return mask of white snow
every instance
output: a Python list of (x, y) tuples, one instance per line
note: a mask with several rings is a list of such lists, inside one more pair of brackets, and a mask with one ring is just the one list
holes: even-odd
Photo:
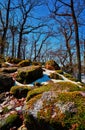
[[(54, 82), (55, 83), (60, 82), (63, 81), (61, 82), (67, 81), (73, 83), (77, 85), (81, 88), (82, 86), (78, 84), (80, 83), (70, 80), (62, 75), (58, 73), (57, 74), (61, 76), (63, 80), (50, 79), (49, 76), (50, 74), (55, 72), (55, 70), (50, 70), (43, 68), (44, 72), (43, 70), (43, 76), (40, 78), (36, 80), (30, 84), (22, 84), (17, 81), (15, 81), (15, 85), (24, 86), (29, 86), (33, 87), (35, 82), (38, 82), (42, 84), (46, 84), (44, 85), (48, 84), (49, 79), (50, 80)], [(84, 82), (85, 84), (85, 75), (83, 75), (82, 78), (82, 82)]]
[(4, 63), (10, 66), (12, 66), (14, 65), (8, 62), (6, 62)]
[(81, 79), (82, 77), (82, 82), (85, 83), (85, 74), (82, 74)]

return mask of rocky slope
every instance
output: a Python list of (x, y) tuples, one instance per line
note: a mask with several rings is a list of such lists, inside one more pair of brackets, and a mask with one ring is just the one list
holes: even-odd
[[(51, 76), (55, 79), (50, 79), (47, 83), (49, 84), (40, 84), (36, 83), (34, 87), (29, 87), (23, 84), (22, 86), (13, 86), (13, 88), (11, 84), (10, 91), (8, 92), (4, 92), (0, 94), (0, 130), (39, 130), (37, 129), (46, 130), (84, 130), (85, 128), (85, 84), (80, 83), (75, 81), (71, 76), (63, 73), (59, 70), (60, 71), (53, 70), (53, 71), (45, 69), (44, 69), (43, 73), (46, 74), (50, 75), (51, 72)], [(15, 79), (16, 75), (16, 72), (12, 73), (8, 74)]]

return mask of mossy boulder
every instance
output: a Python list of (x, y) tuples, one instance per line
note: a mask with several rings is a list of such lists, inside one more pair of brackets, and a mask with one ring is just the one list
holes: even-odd
[(30, 60), (21, 60), (23, 61), (19, 62), (18, 67), (23, 67), (28, 66), (32, 63), (31, 62)]
[(36, 65), (35, 66), (37, 65), (42, 66), (42, 63), (40, 62), (34, 61), (33, 60), (32, 65)]
[(0, 73), (0, 92), (7, 91), (9, 91), (12, 86), (14, 85), (14, 81), (11, 76), (7, 75), (9, 74)]
[(42, 68), (39, 66), (31, 66), (27, 67), (23, 67), (19, 69), (18, 68), (18, 73), (16, 77), (16, 80), (22, 83), (30, 83), (41, 77), (42, 77), (43, 73)]
[(13, 73), (17, 71), (17, 67), (10, 67), (6, 68), (4, 68), (0, 71), (2, 72), (7, 73)]
[(21, 59), (13, 57), (14, 58), (10, 57), (6, 57), (6, 61), (13, 64), (17, 64), (22, 61)]
[(45, 68), (51, 70), (60, 70), (60, 68), (58, 64), (53, 60), (50, 60), (45, 63)]
[(17, 129), (22, 123), (22, 122), (19, 116), (16, 112), (12, 113), (7, 115), (9, 116), (4, 117), (3, 121), (1, 118), (0, 123), (0, 130), (9, 130), (13, 127), (16, 126)]
[(85, 122), (84, 124), (85, 116), (85, 91), (85, 86), (84, 86), (81, 88), (77, 85), (73, 83), (65, 81), (61, 81), (63, 82), (54, 83), (56, 84), (52, 83), (36, 88), (33, 89), (28, 92), (27, 96), (26, 110), (24, 114), (24, 120), (26, 127), (30, 130), (35, 130), (39, 129), (44, 130), (71, 130), (69, 129), (76, 130), (84, 130), (85, 128)]
[(56, 73), (51, 73), (50, 76), (51, 79), (56, 79), (63, 80), (63, 78), (55, 72)]
[(19, 98), (25, 97), (24, 98), (27, 96), (28, 91), (32, 90), (31, 89), (31, 87), (25, 86), (13, 86), (12, 88), (11, 86), (10, 93), (14, 95), (14, 97)]

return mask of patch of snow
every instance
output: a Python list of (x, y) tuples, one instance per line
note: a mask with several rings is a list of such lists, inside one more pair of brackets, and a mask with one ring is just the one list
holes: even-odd
[(23, 84), (15, 80), (15, 85), (22, 86), (29, 86), (33, 87), (33, 84)]
[(50, 74), (55, 72), (55, 70), (49, 70), (44, 68), (43, 70), (44, 70), (43, 74), (50, 75)]
[(6, 62), (4, 63), (10, 66), (12, 66), (14, 65), (8, 62)]
[[(22, 86), (26, 86), (24, 85), (33, 87), (35, 82), (38, 82), (42, 84), (46, 84), (44, 85), (48, 84), (49, 79), (50, 80), (54, 82), (55, 83), (59, 82), (63, 81), (61, 82), (67, 81), (73, 83), (77, 85), (81, 88), (83, 87), (77, 83), (79, 82), (72, 81), (65, 77), (61, 74), (57, 73), (58, 75), (62, 77), (63, 80), (50, 79), (49, 76), (50, 74), (55, 72), (55, 70), (50, 70), (43, 68), (44, 72), (43, 70), (43, 76), (40, 78), (36, 80), (30, 84), (22, 84), (15, 80), (15, 85)], [(82, 77), (82, 82), (84, 82), (85, 84), (85, 76)]]
[(83, 83), (85, 83), (85, 76), (84, 73), (81, 77)]
[(83, 87), (77, 83), (79, 82), (77, 82), (70, 80), (62, 75), (57, 73), (59, 75), (63, 78), (64, 81), (67, 81), (73, 83), (77, 85), (81, 88)]

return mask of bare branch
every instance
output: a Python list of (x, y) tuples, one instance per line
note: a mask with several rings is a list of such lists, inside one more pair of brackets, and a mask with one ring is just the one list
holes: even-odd
[(66, 3), (61, 0), (57, 0), (66, 6), (70, 7), (72, 6)]

